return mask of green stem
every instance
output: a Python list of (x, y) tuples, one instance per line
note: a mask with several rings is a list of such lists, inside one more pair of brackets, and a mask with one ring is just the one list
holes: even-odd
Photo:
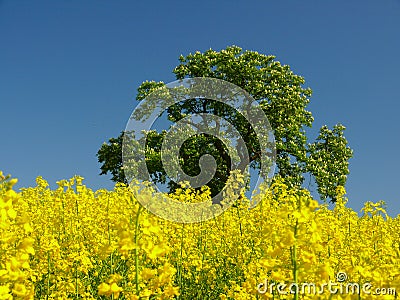
[[(184, 233), (184, 223), (182, 223), (181, 241), (180, 250), (179, 266), (178, 270), (178, 274), (179, 286), (180, 290), (182, 290), (182, 265), (183, 251)], [(180, 299), (180, 295), (179, 294), (178, 299)]]
[(48, 269), (47, 284), (46, 299), (47, 300), (49, 296), (50, 290), (50, 256), (49, 252), (47, 253), (48, 259)]
[(139, 218), (142, 207), (140, 204), (139, 207), (136, 217), (135, 226), (135, 251), (134, 249), (135, 257), (135, 277), (136, 291), (136, 295), (139, 296), (139, 280), (138, 275), (139, 269), (138, 246), (138, 240), (139, 222)]
[(111, 237), (110, 226), (109, 211), (110, 197), (108, 197), (107, 200), (107, 222), (108, 238), (108, 243), (110, 247), (111, 245)]
[[(293, 276), (294, 282), (296, 285), (297, 287), (298, 281), (298, 275), (297, 256), (297, 249), (296, 240), (295, 243), (292, 248), (292, 258), (293, 272)], [(295, 241), (297, 238), (298, 224), (298, 220), (296, 220), (296, 224), (294, 228), (294, 233)], [(297, 289), (294, 295), (294, 300), (298, 300), (299, 295), (298, 294)]]
[(110, 256), (110, 274), (113, 274), (113, 253), (111, 253)]
[(241, 218), (240, 216), (239, 205), (235, 208), (237, 208), (237, 214), (239, 221), (239, 225), (240, 235), (243, 236), (242, 227)]
[(75, 265), (75, 295), (76, 293), (75, 297), (76, 299), (80, 298), (78, 297), (79, 295), (78, 280), (78, 270), (76, 262)]

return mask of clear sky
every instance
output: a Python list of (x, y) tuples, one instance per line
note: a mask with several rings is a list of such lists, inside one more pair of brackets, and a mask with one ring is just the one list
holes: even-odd
[(295, 73), (305, 77), (307, 87), (311, 87), (314, 91), (309, 108), (315, 119), (313, 128), (307, 131), (310, 141), (314, 140), (320, 127), (325, 124), (331, 128), (335, 123), (343, 123), (347, 128), (345, 134), (354, 152), (347, 186), (349, 206), (359, 211), (365, 201), (385, 200), (391, 217), (400, 213), (400, 155), (398, 155), (400, 130), (399, 120), (400, 104), (400, 0), (270, 1), (207, 1), (76, 1), (24, 1), (0, 0), (0, 117), (1, 131), (0, 154), (0, 170), (19, 179), (17, 187), (34, 186), (36, 176), (41, 175), (54, 187), (56, 181), (78, 174), (85, 178), (86, 185), (94, 189), (114, 187), (108, 176), (100, 176), (96, 153), (103, 142), (118, 135), (123, 129), (136, 103), (136, 88), (145, 80), (170, 82), (174, 80), (173, 69), (178, 63), (178, 56), (209, 49), (220, 50), (230, 45), (237, 45), (245, 49), (275, 55), (277, 60), (290, 66)]

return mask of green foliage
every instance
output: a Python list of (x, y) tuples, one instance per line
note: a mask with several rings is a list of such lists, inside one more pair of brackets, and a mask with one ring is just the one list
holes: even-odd
[(123, 132), (117, 138), (113, 138), (109, 139), (108, 143), (104, 143), (98, 151), (97, 153), (98, 161), (102, 163), (100, 175), (106, 175), (109, 171), (112, 175), (111, 180), (115, 182), (120, 182), (127, 183), (124, 175), (122, 163), (122, 152)]
[[(224, 80), (234, 84), (245, 90), (258, 102), (265, 113), (273, 129), (276, 143), (278, 175), (290, 186), (300, 186), (304, 181), (304, 175), (309, 171), (315, 178), (321, 198), (330, 198), (335, 202), (335, 187), (345, 185), (348, 169), (348, 161), (353, 151), (347, 147), (347, 141), (343, 135), (344, 127), (338, 124), (332, 131), (325, 126), (321, 128), (320, 135), (315, 143), (307, 144), (305, 127), (311, 127), (313, 120), (312, 113), (306, 110), (312, 92), (310, 88), (303, 88), (304, 78), (293, 73), (289, 66), (280, 64), (274, 56), (260, 54), (254, 51), (245, 51), (234, 45), (218, 52), (211, 49), (204, 52), (197, 52), (179, 58), (180, 63), (173, 71), (177, 79), (183, 79), (189, 77), (210, 77)], [(166, 112), (170, 122), (177, 122), (187, 115), (203, 113), (221, 116), (234, 125), (245, 141), (252, 168), (259, 169), (260, 157), (260, 146), (251, 127), (239, 113), (222, 103), (206, 99), (191, 99), (169, 107)], [(182, 168), (188, 175), (195, 176), (199, 171), (198, 163), (201, 156), (209, 153), (217, 160), (217, 172), (214, 180), (208, 184), (214, 194), (221, 188), (229, 175), (230, 160), (221, 142), (210, 136), (198, 135), (196, 139), (189, 140), (182, 147), (180, 161)], [(103, 175), (110, 171), (114, 181), (124, 181), (121, 162), (121, 144), (122, 140), (121, 135), (116, 139), (110, 139), (109, 144), (103, 144), (98, 153), (99, 162), (103, 164), (101, 170)], [(169, 181), (162, 167), (159, 150), (162, 144), (163, 133), (152, 132), (147, 138), (146, 163), (152, 178), (158, 182), (168, 184), (172, 191), (177, 185)], [(146, 81), (138, 89), (137, 100), (142, 100), (153, 91), (165, 84), (161, 82)]]
[(343, 134), (345, 127), (340, 124), (334, 126), (333, 130), (329, 130), (327, 126), (323, 126), (320, 131), (317, 141), (309, 145), (309, 156), (307, 160), (307, 170), (314, 175), (318, 186), (318, 192), (322, 198), (332, 197), (333, 202), (336, 202), (335, 193), (337, 186), (345, 186), (348, 172), (348, 160), (352, 157), (353, 152), (347, 145), (347, 141)]

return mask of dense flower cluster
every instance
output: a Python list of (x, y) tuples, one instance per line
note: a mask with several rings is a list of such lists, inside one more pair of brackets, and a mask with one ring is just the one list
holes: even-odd
[[(103, 190), (93, 191), (83, 185), (81, 177), (60, 181), (57, 189), (51, 190), (45, 180), (39, 177), (36, 187), (23, 189), (17, 193), (11, 188), (17, 181), (0, 175), (0, 299), (246, 299), (396, 299), (395, 290), (400, 291), (400, 218), (390, 218), (385, 211), (383, 202), (365, 204), (362, 217), (347, 207), (344, 188), (337, 188), (338, 202), (333, 210), (311, 198), (309, 191), (290, 189), (279, 181), (263, 191), (261, 203), (253, 209), (248, 209), (248, 200), (243, 197), (223, 214), (206, 222), (191, 224), (173, 223), (154, 216), (138, 203), (140, 192), (119, 184), (111, 191)], [(200, 202), (209, 197), (209, 190), (199, 192), (186, 187), (177, 191), (174, 197), (180, 201)], [(327, 282), (341, 286), (351, 282), (353, 290), (327, 289), (320, 289)], [(305, 291), (300, 288), (304, 282), (316, 285), (316, 290)], [(368, 291), (355, 289), (355, 285), (371, 287)]]

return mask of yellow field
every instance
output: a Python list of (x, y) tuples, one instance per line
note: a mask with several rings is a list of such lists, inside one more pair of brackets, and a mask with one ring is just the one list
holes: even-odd
[[(319, 204), (304, 190), (289, 189), (279, 181), (263, 193), (263, 201), (255, 208), (249, 211), (245, 199), (216, 218), (206, 222), (194, 224), (179, 224), (163, 220), (151, 214), (139, 204), (133, 191), (122, 185), (117, 185), (113, 191), (101, 190), (94, 192), (83, 185), (81, 177), (60, 181), (56, 190), (51, 190), (45, 180), (38, 178), (36, 187), (16, 192), (11, 189), (17, 180), (5, 178), (0, 174), (0, 299), (246, 299), (395, 299), (394, 290), (400, 291), (400, 219), (387, 216), (382, 202), (375, 204), (366, 202), (361, 217), (346, 205), (345, 191), (342, 187), (337, 190), (339, 202), (333, 210)], [(198, 194), (190, 188), (176, 192), (175, 198), (185, 201), (203, 201), (209, 199), (208, 191)]]

